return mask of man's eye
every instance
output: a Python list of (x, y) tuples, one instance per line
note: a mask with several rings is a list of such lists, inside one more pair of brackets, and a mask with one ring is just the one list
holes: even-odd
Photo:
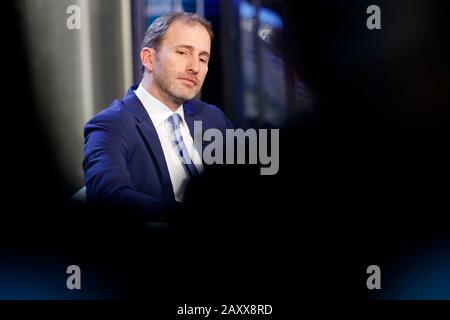
[(181, 51), (177, 51), (177, 53), (182, 55), (186, 55), (188, 53)]

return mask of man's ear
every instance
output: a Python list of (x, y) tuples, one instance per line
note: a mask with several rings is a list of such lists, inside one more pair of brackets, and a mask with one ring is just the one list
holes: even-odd
[(144, 47), (141, 51), (140, 55), (142, 64), (145, 68), (147, 71), (152, 72), (155, 59), (156, 59), (156, 51), (152, 48)]

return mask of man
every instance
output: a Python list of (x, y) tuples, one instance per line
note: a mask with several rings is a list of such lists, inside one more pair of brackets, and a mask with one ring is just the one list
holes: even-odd
[(226, 116), (216, 107), (193, 99), (200, 91), (207, 73), (213, 35), (210, 23), (198, 15), (187, 13), (177, 13), (162, 16), (155, 20), (147, 30), (140, 55), (144, 71), (142, 80), (139, 86), (132, 86), (123, 99), (114, 101), (111, 105), (88, 122), (85, 127), (85, 145), (83, 166), (85, 174), (86, 193), (88, 202), (108, 203), (129, 206), (147, 212), (149, 219), (164, 218), (164, 213), (176, 206), (182, 201), (187, 182), (204, 170), (201, 160), (201, 150), (196, 150), (194, 142), (194, 121), (202, 121), (202, 129), (216, 128), (224, 132), (233, 126)]

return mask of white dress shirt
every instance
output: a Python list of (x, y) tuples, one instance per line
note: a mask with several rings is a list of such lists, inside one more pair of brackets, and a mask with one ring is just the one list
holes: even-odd
[[(189, 179), (189, 175), (176, 150), (171, 141), (171, 127), (167, 119), (175, 113), (164, 104), (153, 96), (140, 84), (138, 88), (134, 92), (145, 108), (155, 128), (163, 150), (173, 188), (175, 199), (180, 202), (183, 202), (185, 189)], [(202, 163), (198, 152), (194, 146), (193, 138), (185, 121), (184, 114), (183, 105), (181, 105), (176, 112), (180, 115), (182, 120), (180, 124), (181, 133), (188, 152), (199, 173), (203, 171)]]

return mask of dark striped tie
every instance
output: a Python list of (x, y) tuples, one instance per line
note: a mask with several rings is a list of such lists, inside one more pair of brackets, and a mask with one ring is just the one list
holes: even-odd
[(181, 133), (180, 123), (182, 119), (180, 115), (175, 113), (167, 119), (171, 129), (171, 140), (176, 150), (188, 172), (191, 177), (198, 175), (198, 171), (189, 155)]

